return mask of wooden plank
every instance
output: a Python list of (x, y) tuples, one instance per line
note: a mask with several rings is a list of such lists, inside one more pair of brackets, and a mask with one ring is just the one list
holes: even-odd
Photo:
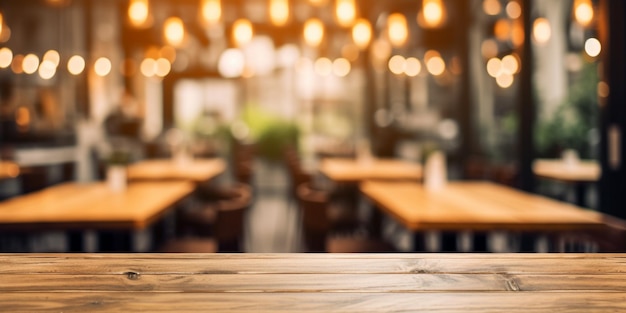
[(548, 257), (544, 258), (526, 257), (522, 255), (518, 258), (501, 258), (491, 254), (476, 258), (467, 254), (465, 258), (441, 257), (437, 258), (414, 255), (414, 258), (381, 258), (369, 258), (365, 256), (340, 258), (327, 255), (327, 258), (267, 258), (250, 256), (244, 257), (211, 255), (195, 258), (179, 254), (150, 258), (134, 257), (130, 254), (116, 257), (85, 257), (77, 256), (36, 258), (7, 256), (0, 255), (0, 274), (67, 274), (82, 275), (138, 273), (142, 275), (153, 274), (327, 274), (463, 274), (471, 273), (528, 274), (605, 274), (620, 274), (626, 272), (626, 260), (622, 254), (612, 258), (611, 254), (601, 258), (568, 258)]
[(626, 274), (616, 275), (556, 275), (550, 274), (538, 275), (478, 274), (339, 274), (274, 274), (270, 275), (252, 274), (138, 274), (130, 273), (99, 275), (53, 274), (39, 275), (27, 274), (0, 275), (0, 292), (55, 292), (72, 291), (76, 292), (97, 291), (138, 292), (142, 291), (161, 292), (180, 292), (213, 293), (244, 292), (248, 293), (261, 292), (367, 292), (374, 293), (407, 292), (424, 292), (443, 291), (447, 292), (476, 291), (494, 292), (492, 291), (551, 292), (573, 291), (580, 292), (626, 292)]
[(227, 312), (347, 312), (414, 312), (418, 311), (439, 312), (549, 312), (617, 312), (626, 310), (626, 293), (536, 293), (528, 292), (518, 293), (504, 292), (460, 293), (226, 293), (215, 294), (193, 293), (114, 292), (25, 293), (4, 292), (0, 294), (0, 307), (9, 312), (140, 312), (199, 312), (220, 311)]
[[(143, 275), (132, 273), (113, 275), (92, 275), (58, 274), (36, 275), (29, 274), (15, 275), (0, 275), (0, 292), (28, 291), (33, 292), (78, 291), (136, 291), (171, 292), (199, 292), (208, 293), (231, 292), (369, 292), (375, 293), (396, 292), (458, 291), (503, 291), (519, 289), (511, 278), (497, 274), (407, 274), (403, 275), (391, 274), (276, 274), (269, 275), (251, 274), (171, 274), (163, 275), (157, 274)], [(617, 290), (626, 291), (626, 287)], [(626, 275), (621, 278), (626, 279)]]

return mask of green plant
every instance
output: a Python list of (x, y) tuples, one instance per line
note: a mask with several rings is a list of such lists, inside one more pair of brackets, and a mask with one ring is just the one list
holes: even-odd
[(110, 166), (124, 166), (130, 163), (131, 158), (130, 153), (124, 150), (114, 149), (109, 155), (107, 159), (107, 164)]
[(289, 146), (297, 146), (300, 133), (297, 123), (292, 121), (249, 106), (243, 113), (242, 119), (249, 128), (252, 140), (256, 143), (258, 156), (271, 161), (280, 161), (283, 157), (285, 149)]
[(557, 157), (563, 149), (575, 149), (582, 157), (588, 157), (592, 154), (589, 143), (589, 131), (597, 125), (598, 121), (598, 116), (597, 93), (596, 88), (598, 80), (597, 67), (595, 64), (587, 64), (581, 72), (581, 77), (570, 87), (569, 92), (565, 100), (556, 110), (553, 116), (540, 118), (537, 125), (535, 139), (538, 155), (544, 157)]

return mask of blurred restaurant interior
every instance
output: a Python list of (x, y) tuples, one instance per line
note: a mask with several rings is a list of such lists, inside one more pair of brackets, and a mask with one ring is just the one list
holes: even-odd
[(626, 3), (617, 0), (0, 0), (0, 252), (225, 252), (396, 252), (419, 251), (499, 252), (593, 252), (626, 251), (626, 175), (622, 160), (625, 144), (621, 129), (626, 125), (624, 56)]

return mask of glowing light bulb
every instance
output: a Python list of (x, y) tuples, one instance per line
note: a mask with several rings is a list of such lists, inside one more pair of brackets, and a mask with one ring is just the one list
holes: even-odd
[(68, 61), (67, 67), (69, 72), (73, 75), (78, 75), (84, 71), (85, 67), (85, 61), (82, 57), (78, 55), (73, 55)]
[(180, 46), (183, 42), (185, 34), (185, 30), (184, 27), (183, 22), (180, 18), (176, 17), (170, 17), (165, 21), (164, 28), (164, 35), (166, 40), (170, 45), (175, 46)]
[(404, 71), (406, 75), (410, 77), (414, 77), (420, 74), (421, 70), (422, 67), (420, 62), (417, 58), (411, 57), (410, 57), (406, 59), (405, 65), (405, 69)]
[(55, 50), (48, 50), (44, 55), (42, 60), (45, 61), (50, 61), (56, 67), (59, 65), (60, 61), (60, 57), (59, 53)]
[(128, 16), (130, 21), (133, 26), (137, 27), (141, 27), (146, 25), (149, 15), (149, 4), (148, 0), (131, 0), (128, 9)]
[(486, 14), (491, 15), (498, 15), (501, 11), (502, 8), (499, 0), (484, 0), (482, 6), (483, 6), (483, 10)]
[(37, 71), (37, 70), (39, 66), (39, 59), (36, 55), (32, 54), (27, 54), (24, 58), (22, 62), (22, 68), (24, 73), (28, 74), (32, 74)]
[(288, 0), (270, 0), (270, 5), (269, 9), (270, 13), (270, 18), (273, 24), (277, 26), (282, 26), (286, 24), (289, 18), (289, 5)]
[(57, 66), (53, 61), (49, 60), (45, 60), (40, 64), (39, 68), (38, 73), (41, 78), (45, 80), (48, 80), (52, 78), (56, 73), (56, 68)]
[(234, 22), (233, 27), (233, 37), (235, 42), (237, 46), (243, 46), (251, 41), (254, 34), (253, 27), (250, 21), (246, 19), (239, 19)]
[(324, 25), (319, 19), (313, 18), (308, 20), (307, 20), (304, 26), (304, 38), (306, 43), (311, 46), (315, 47), (320, 45), (324, 37)]
[(364, 19), (358, 19), (352, 29), (352, 37), (354, 42), (358, 47), (362, 49), (366, 48), (369, 44), (371, 40), (372, 36), (372, 30), (371, 25), (368, 20)]
[(339, 58), (335, 60), (334, 59), (332, 66), (332, 70), (335, 75), (339, 77), (344, 77), (348, 75), (350, 73), (351, 69), (351, 65), (349, 61), (347, 59), (343, 58)]
[(102, 57), (98, 59), (97, 59), (95, 63), (94, 64), (94, 70), (97, 75), (101, 77), (107, 76), (111, 71), (112, 67), (111, 61), (107, 58), (106, 57)]
[(389, 40), (392, 45), (397, 47), (401, 46), (405, 44), (408, 37), (408, 28), (406, 19), (404, 15), (399, 13), (394, 13), (388, 16), (388, 22), (388, 28), (387, 28)]
[(201, 9), (202, 18), (206, 23), (213, 24), (217, 23), (220, 19), (222, 14), (221, 1), (219, 0), (202, 0)]
[(393, 55), (395, 56), (391, 57), (388, 63), (388, 67), (390, 71), (394, 74), (399, 75), (405, 72), (406, 66), (406, 60), (403, 56), (397, 55)]
[(0, 49), (0, 68), (6, 68), (10, 66), (13, 60), (13, 51), (6, 47)]
[(339, 25), (343, 27), (348, 27), (352, 26), (356, 17), (356, 6), (354, 0), (336, 0), (336, 14), (337, 20)]
[(601, 52), (602, 48), (601, 44), (599, 40), (595, 38), (590, 38), (586, 40), (584, 48), (585, 48), (585, 52), (591, 57), (597, 57)]
[(538, 18), (534, 21), (533, 26), (533, 36), (537, 43), (541, 44), (545, 44), (546, 43), (550, 40), (551, 36), (551, 26), (549, 22), (546, 18)]
[(441, 0), (424, 0), (423, 2), (422, 9), (418, 16), (418, 23), (422, 26), (428, 28), (435, 28), (440, 27), (444, 23), (446, 14), (445, 9)]
[(594, 10), (592, 5), (591, 0), (576, 0), (574, 4), (574, 15), (577, 22), (583, 26), (589, 26), (593, 20), (594, 14)]

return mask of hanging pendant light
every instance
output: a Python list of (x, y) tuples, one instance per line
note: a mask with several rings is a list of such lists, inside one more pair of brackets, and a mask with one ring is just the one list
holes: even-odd
[(306, 43), (310, 46), (316, 47), (320, 45), (324, 37), (324, 25), (319, 19), (313, 18), (306, 21), (304, 27), (304, 38)]
[(218, 22), (221, 18), (222, 13), (221, 2), (220, 0), (202, 0), (201, 5), (201, 14), (203, 22), (210, 25)]
[(372, 36), (372, 29), (371, 25), (369, 21), (365, 19), (358, 19), (352, 29), (352, 37), (355, 44), (361, 49), (365, 49), (369, 44), (371, 40)]
[(356, 5), (354, 0), (336, 0), (336, 4), (335, 11), (338, 24), (343, 27), (350, 27), (353, 25), (356, 18)]
[(574, 15), (576, 22), (585, 27), (590, 25), (594, 17), (594, 11), (591, 0), (575, 0), (574, 5)]
[(289, 5), (288, 0), (270, 0), (269, 9), (270, 15), (270, 19), (274, 25), (279, 26), (284, 26), (288, 22), (289, 16)]
[(233, 39), (237, 46), (241, 47), (251, 41), (254, 34), (253, 27), (250, 21), (246, 19), (238, 19), (233, 25)]
[(179, 17), (170, 17), (165, 21), (164, 28), (164, 36), (168, 44), (176, 47), (181, 45), (184, 39), (185, 33), (183, 22)]
[(423, 0), (422, 8), (418, 15), (417, 22), (418, 20), (419, 25), (425, 28), (437, 28), (442, 27), (446, 20), (446, 11), (444, 6), (441, 0)]
[(406, 43), (408, 36), (408, 27), (406, 19), (404, 15), (400, 13), (394, 13), (389, 16), (387, 22), (387, 32), (389, 40), (393, 47), (398, 47), (402, 46)]
[(150, 15), (149, 6), (149, 0), (131, 0), (129, 4), (128, 11), (128, 17), (130, 22), (134, 27), (141, 28), (149, 26), (149, 19)]

